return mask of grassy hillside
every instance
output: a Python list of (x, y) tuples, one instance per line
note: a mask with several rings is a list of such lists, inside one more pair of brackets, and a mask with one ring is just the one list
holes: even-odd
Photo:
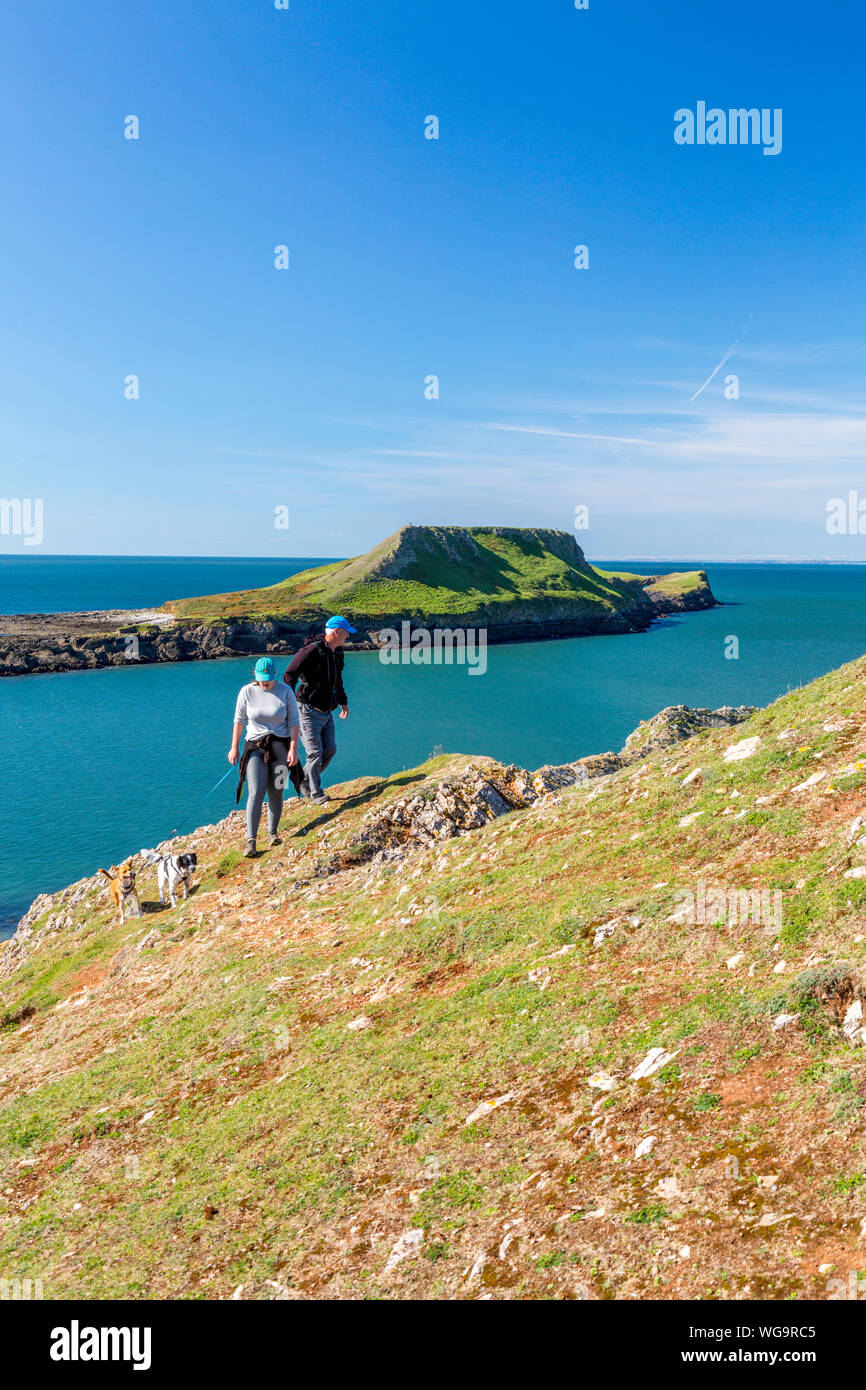
[(707, 576), (705, 570), (681, 571), (654, 577), (650, 580), (626, 571), (609, 571), (597, 570), (596, 572), (606, 578), (624, 581), (633, 585), (637, 584), (646, 587), (650, 592), (673, 596), (690, 593), (707, 584)]
[[(237, 817), (192, 836), (202, 864), (201, 884), (187, 905), (158, 911), (154, 883), (142, 876), (146, 918), (116, 927), (105, 895), (92, 879), (40, 906), (29, 947), (1, 949), (0, 1266), (7, 1277), (42, 1277), (47, 1297), (313, 1298), (827, 1298), (831, 1280), (866, 1267), (866, 1056), (850, 1012), (866, 992), (866, 829), (860, 821), (866, 784), (866, 661), (860, 660), (778, 701), (734, 729), (710, 729), (601, 780), (561, 787), (546, 773), (539, 800), (449, 840), (413, 848), (408, 828), (431, 824), (479, 778), (506, 795), (528, 780), (481, 759), (445, 756), (391, 778), (346, 783), (325, 811), (294, 802), (284, 823), (285, 845), (252, 862), (239, 858), (243, 830)], [(688, 898), (715, 890), (735, 903), (688, 921)], [(763, 892), (779, 909), (745, 921), (740, 894)], [(654, 1072), (632, 1079), (652, 1048), (665, 1049)]]
[[(173, 601), (164, 607), (181, 619), (296, 616), (312, 620), (326, 613), (341, 612), (351, 617), (375, 618), (397, 613), (456, 615), (471, 613), (489, 604), (505, 608), (518, 602), (539, 604), (540, 610), (566, 601), (609, 614), (634, 603), (635, 577), (606, 574), (589, 566), (574, 538), (566, 533), (534, 528), (449, 527), (405, 527), (361, 557), (303, 571), (280, 584), (261, 589)], [(690, 589), (697, 583), (695, 575), (667, 577), (671, 592), (676, 591), (678, 578)]]

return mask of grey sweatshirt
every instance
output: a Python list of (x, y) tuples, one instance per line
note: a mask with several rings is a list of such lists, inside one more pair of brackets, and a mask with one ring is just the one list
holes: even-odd
[(246, 723), (246, 742), (271, 734), (288, 739), (292, 727), (298, 725), (298, 709), (293, 691), (287, 684), (278, 681), (267, 691), (252, 681), (239, 691), (234, 718), (235, 723)]

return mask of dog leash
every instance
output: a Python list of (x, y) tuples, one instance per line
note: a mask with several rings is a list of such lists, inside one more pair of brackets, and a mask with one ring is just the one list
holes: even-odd
[(215, 785), (205, 796), (210, 796), (231, 774), (236, 772), (236, 768), (233, 764), (229, 769), (229, 770)]

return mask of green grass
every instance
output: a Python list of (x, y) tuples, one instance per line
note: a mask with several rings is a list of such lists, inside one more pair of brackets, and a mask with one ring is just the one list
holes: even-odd
[(693, 1110), (698, 1113), (704, 1112), (715, 1109), (721, 1104), (721, 1096), (715, 1093), (704, 1092), (697, 1096), (693, 1103)]
[(658, 1204), (650, 1204), (628, 1215), (623, 1219), (628, 1223), (640, 1225), (653, 1224), (670, 1217), (670, 1213), (664, 1205)]
[[(451, 776), (467, 762), (443, 756), (391, 780), (360, 810), (344, 805), (328, 824), (330, 840), (290, 835), (281, 854), (243, 862), (227, 831), (204, 837), (203, 888), (178, 909), (119, 928), (92, 895), (76, 908), (73, 927), (50, 936), (3, 984), (5, 1017), (0, 1050), (8, 1085), (0, 1115), (0, 1157), (4, 1194), (0, 1270), (44, 1270), (53, 1296), (230, 1297), (237, 1285), (269, 1298), (272, 1279), (300, 1290), (325, 1267), (340, 1268), (345, 1296), (392, 1297), (380, 1274), (393, 1240), (410, 1227), (426, 1232), (417, 1260), (427, 1296), (465, 1296), (461, 1271), (502, 1239), (502, 1223), (523, 1216), (544, 1244), (515, 1246), (515, 1289), (552, 1297), (578, 1253), (622, 1294), (627, 1259), (640, 1271), (648, 1231), (671, 1215), (653, 1190), (658, 1177), (689, 1171), (688, 1186), (701, 1182), (700, 1150), (777, 1143), (778, 1154), (745, 1166), (749, 1179), (804, 1151), (802, 1124), (809, 1138), (808, 1182), (838, 1204), (862, 1188), (861, 1054), (840, 1036), (825, 999), (865, 957), (863, 887), (830, 873), (854, 810), (813, 795), (755, 825), (718, 818), (685, 834), (678, 823), (686, 811), (727, 805), (712, 789), (730, 783), (725, 745), (759, 732), (761, 775), (736, 767), (738, 788), (785, 790), (815, 763), (775, 741), (777, 730), (795, 725), (813, 747), (847, 684), (866, 697), (866, 671), (858, 663), (782, 700), (737, 730), (710, 730), (589, 792), (580, 789), (487, 826), (418, 863), (315, 878), (315, 862), (354, 843), (365, 811)], [(753, 924), (676, 926), (669, 921), (677, 890), (702, 878), (732, 886), (781, 886), (787, 937), (780, 943)], [(743, 1211), (704, 1221), (728, 1196), (717, 1184), (677, 1216), (677, 1244), (735, 1229)], [(161, 931), (157, 950), (135, 954), (129, 981), (111, 974), (118, 953), (154, 925)], [(677, 1059), (643, 1083), (627, 1080), (636, 1063), (655, 1045), (678, 1051)], [(636, 912), (642, 922), (593, 947), (593, 923)], [(513, 1089), (519, 1098), (469, 1127), (464, 1122), (479, 1102)], [(644, 1170), (631, 1162), (635, 1144), (650, 1131), (665, 1139)], [(683, 1281), (715, 1273), (704, 1254), (677, 1267)], [(586, 1078), (608, 1070), (618, 1081), (603, 1103)], [(93, 986), (87, 1007), (59, 1009), (85, 977)], [(680, 771), (696, 764), (706, 769), (706, 787), (680, 787)], [(745, 1113), (721, 1083), (733, 1074), (755, 1110)], [(609, 1128), (611, 1148), (596, 1147), (588, 1126), (599, 1116)], [(771, 1015), (797, 1011), (800, 1023), (775, 1034)], [(371, 976), (401, 988), (369, 1003)], [(437, 911), (408, 916), (408, 903), (435, 895)], [(612, 1227), (571, 1217), (602, 1206)], [(754, 1099), (750, 1081), (770, 1070), (763, 1102)], [(529, 977), (541, 961), (552, 969), (549, 989)], [(803, 1210), (823, 1215), (822, 1201), (806, 1187)], [(374, 1026), (350, 1033), (345, 1024), (364, 1012)], [(651, 823), (652, 852), (630, 835)], [(732, 971), (725, 960), (742, 949), (747, 959)], [(538, 1171), (548, 1186), (524, 1185)], [(378, 1235), (366, 1249), (365, 1221)], [(299, 827), (311, 812), (292, 808)]]
[[(407, 527), (360, 557), (310, 569), (268, 588), (172, 601), (164, 606), (179, 618), (205, 620), (243, 616), (288, 617), (310, 622), (328, 609), (363, 619), (402, 615), (422, 620), (428, 616), (447, 618), (531, 604), (535, 618), (560, 613), (565, 602), (572, 611), (609, 615), (632, 604), (642, 584), (635, 576), (617, 576), (592, 568), (567, 533), (515, 528)], [(665, 576), (654, 588), (662, 594), (688, 593), (707, 583), (703, 572)]]

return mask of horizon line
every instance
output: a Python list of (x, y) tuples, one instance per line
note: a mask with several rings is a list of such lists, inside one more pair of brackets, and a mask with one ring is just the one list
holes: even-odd
[[(210, 560), (278, 563), (302, 560), (331, 563), (359, 558), (358, 555), (325, 556), (305, 555), (294, 556), (225, 554), (116, 553), (98, 552), (50, 552), (36, 554), (32, 551), (0, 552), (0, 560), (17, 559), (26, 561), (52, 559), (112, 560), (125, 561), (135, 560), (194, 561)], [(684, 555), (676, 556), (657, 554), (606, 555), (592, 558), (584, 550), (584, 555), (589, 564), (618, 563), (632, 561), (643, 563), (686, 564), (802, 564), (828, 566), (839, 565), (866, 565), (866, 558), (792, 555), (788, 553), (776, 553), (769, 555), (712, 555), (701, 557)]]

